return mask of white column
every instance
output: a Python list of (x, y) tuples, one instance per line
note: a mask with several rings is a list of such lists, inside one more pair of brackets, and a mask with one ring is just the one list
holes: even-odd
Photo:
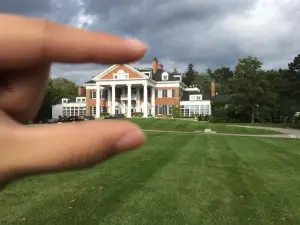
[(131, 118), (131, 84), (128, 84), (127, 87), (128, 88), (127, 95), (127, 117)]
[(111, 85), (112, 89), (112, 101), (111, 114), (115, 114), (115, 85)]
[[(122, 101), (121, 99), (121, 106), (122, 104), (121, 113), (126, 114), (126, 106), (125, 101)], [(126, 96), (126, 87), (122, 87), (122, 94), (125, 98)]]
[(100, 118), (100, 96), (101, 98), (100, 93), (100, 85), (96, 85), (96, 118)]
[(141, 112), (141, 106), (140, 108), (141, 104), (140, 106), (141, 102), (140, 89), (141, 88), (137, 88), (136, 91), (137, 95), (136, 93), (136, 100), (137, 98), (136, 103), (136, 110), (137, 112)]
[(152, 109), (151, 107), (151, 113), (154, 118), (155, 116), (155, 89), (154, 86), (151, 90), (151, 105)]
[(111, 101), (112, 97), (111, 94), (111, 90), (112, 89), (108, 88), (108, 94), (107, 98), (108, 104), (107, 103), (108, 107), (108, 113), (112, 114), (111, 113)]
[(143, 97), (144, 101), (143, 114), (144, 117), (148, 117), (148, 95), (147, 84), (144, 84), (144, 93)]

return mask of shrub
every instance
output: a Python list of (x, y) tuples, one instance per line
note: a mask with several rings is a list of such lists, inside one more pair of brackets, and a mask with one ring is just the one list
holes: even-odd
[(174, 114), (174, 118), (180, 118), (180, 109), (178, 105), (175, 106)]
[(143, 117), (143, 113), (140, 112), (136, 112), (131, 115), (136, 118)]
[(110, 115), (110, 114), (106, 112), (102, 112), (100, 115), (102, 116), (100, 117), (105, 117)]

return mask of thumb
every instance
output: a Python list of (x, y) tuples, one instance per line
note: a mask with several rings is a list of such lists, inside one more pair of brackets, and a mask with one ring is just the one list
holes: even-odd
[(134, 124), (124, 121), (90, 121), (70, 124), (43, 125), (22, 127), (12, 135), (10, 140), (5, 139), (6, 143), (2, 160), (4, 159), (5, 171), (8, 171), (8, 177), (14, 178), (33, 174), (57, 172), (75, 169), (80, 169), (92, 166), (104, 160), (113, 155), (128, 151), (137, 147), (144, 143), (144, 136), (141, 130)]

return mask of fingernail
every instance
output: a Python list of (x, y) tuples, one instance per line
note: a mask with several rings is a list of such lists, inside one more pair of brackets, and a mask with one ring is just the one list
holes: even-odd
[(144, 143), (145, 139), (144, 133), (139, 129), (136, 130), (122, 136), (120, 140), (116, 143), (116, 148), (118, 152), (122, 152), (131, 150), (138, 147)]
[(147, 49), (147, 45), (144, 43), (136, 39), (127, 39), (126, 41), (129, 47), (130, 46), (131, 48), (142, 49)]

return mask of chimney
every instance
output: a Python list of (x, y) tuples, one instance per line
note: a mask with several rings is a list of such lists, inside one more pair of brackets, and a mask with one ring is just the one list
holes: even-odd
[(153, 75), (154, 74), (156, 74), (158, 67), (158, 61), (155, 57), (152, 62)]
[(216, 93), (216, 91), (215, 82), (211, 82), (211, 97), (215, 97)]
[(79, 86), (78, 89), (78, 97), (84, 97), (84, 87), (83, 86)]

